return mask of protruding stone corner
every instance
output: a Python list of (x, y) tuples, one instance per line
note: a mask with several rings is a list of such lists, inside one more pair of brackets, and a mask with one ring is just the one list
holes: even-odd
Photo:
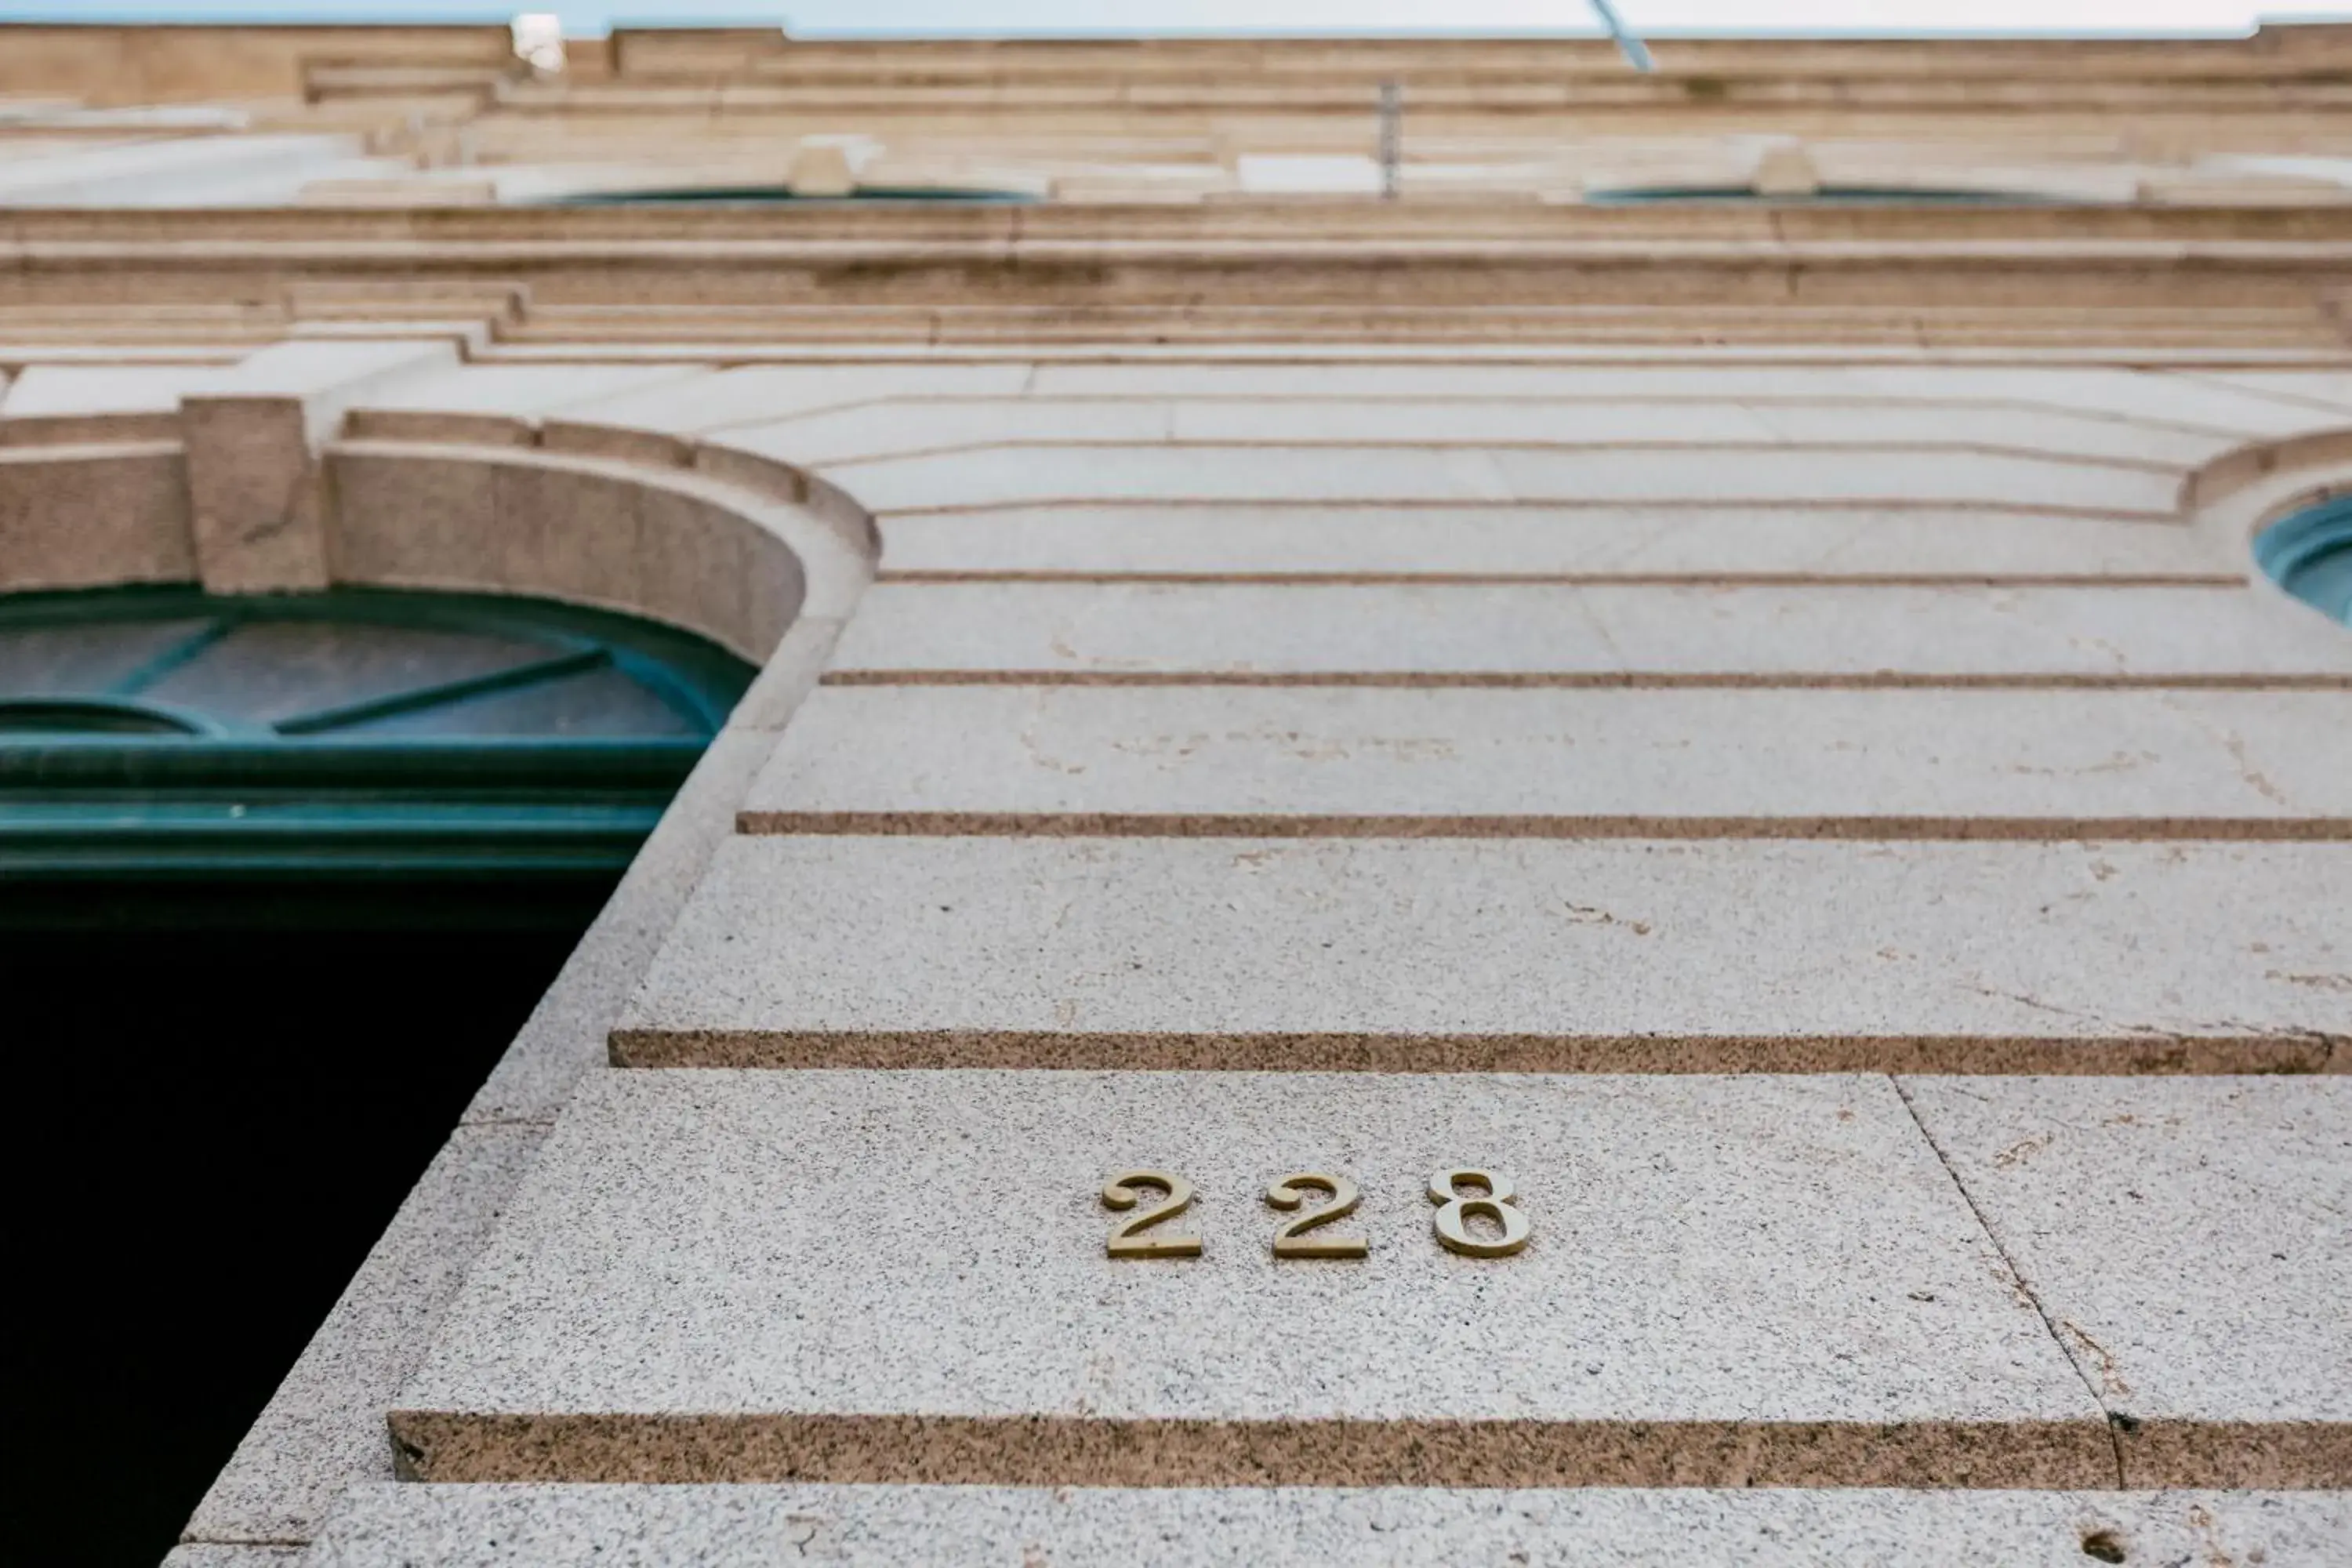
[(199, 578), (210, 592), (233, 594), (323, 590), (331, 581), (332, 489), (323, 458), (327, 447), (359, 398), (415, 376), (447, 371), (460, 363), (457, 345), (445, 339), (290, 338), (258, 350), (203, 389), (181, 397), (178, 423), (185, 449), (191, 531)]
[(190, 499), (191, 526), (200, 579), (209, 592), (236, 594), (324, 589), (331, 582), (327, 542), (328, 490), (324, 470), (306, 435), (304, 413), (299, 401), (261, 397), (203, 395), (184, 399), (181, 415)]
[(882, 545), (879, 529), (869, 511), (846, 491), (820, 475), (786, 460), (707, 440), (695, 445), (693, 468), (717, 481), (755, 491), (809, 512), (870, 567), (879, 562)]

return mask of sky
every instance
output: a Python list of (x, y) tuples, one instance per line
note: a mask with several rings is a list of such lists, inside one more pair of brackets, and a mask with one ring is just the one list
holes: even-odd
[[(614, 22), (777, 24), (804, 35), (1219, 32), (1596, 31), (1588, 0), (148, 0), (143, 4), (115, 4), (110, 0), (0, 0), (0, 20), (130, 21), (134, 20), (501, 20), (520, 10), (558, 12), (572, 34), (596, 33)], [(2257, 3), (2253, 0), (1618, 0), (1620, 11), (1635, 32), (1684, 30), (2000, 31), (2242, 32), (2260, 16), (2347, 16), (2346, 4)]]

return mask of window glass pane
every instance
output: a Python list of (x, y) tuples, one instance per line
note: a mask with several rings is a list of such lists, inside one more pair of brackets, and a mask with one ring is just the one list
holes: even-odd
[(191, 662), (149, 688), (143, 695), (154, 700), (195, 708), (232, 720), (266, 722), (446, 682), (486, 675), (551, 657), (561, 650), (549, 645), (492, 636), (355, 623), (257, 622), (238, 627)]
[(333, 732), (352, 738), (415, 734), (654, 737), (701, 735), (701, 728), (684, 720), (656, 695), (609, 666), (533, 686), (495, 692)]
[(193, 619), (24, 628), (0, 628), (0, 697), (42, 694), (93, 694), (104, 692), (152, 660), (200, 632), (209, 623)]

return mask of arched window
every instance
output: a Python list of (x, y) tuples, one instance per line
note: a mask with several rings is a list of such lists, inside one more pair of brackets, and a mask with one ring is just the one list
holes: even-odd
[(13, 881), (78, 885), (188, 884), (275, 887), (281, 897), (364, 896), (379, 903), (429, 889), (443, 904), (572, 890), (602, 900), (753, 673), (740, 659), (692, 635), (627, 617), (528, 599), (369, 590), (229, 597), (164, 587), (0, 597), (0, 873)]
[(2265, 572), (2289, 592), (2348, 626), (2352, 626), (2352, 491), (2294, 512), (2264, 530), (2253, 542), (2256, 560)]

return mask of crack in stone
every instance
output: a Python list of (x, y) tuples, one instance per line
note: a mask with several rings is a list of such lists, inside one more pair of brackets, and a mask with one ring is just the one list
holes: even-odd
[(2099, 1363), (2102, 1386), (2108, 1393), (2128, 1396), (2132, 1392), (2131, 1386), (2122, 1374), (2116, 1356), (2071, 1319), (2060, 1319), (2059, 1324), (2085, 1348)]
[(2109, 1405), (2100, 1385), (2096, 1384), (2066, 1342), (2059, 1324), (1995, 1233), (1987, 1215), (1967, 1186), (1958, 1168), (1927, 1125), (1900, 1077), (1889, 1074), (1888, 1080), (1935, 1157), (1942, 1165), (1989, 1243), (2002, 1261), (2018, 1293), (2029, 1303), (2043, 1323), (2051, 1340), (2083, 1383), (2086, 1392), (2106, 1418), (2107, 1434), (2115, 1459), (2117, 1488), (2128, 1488), (2122, 1444), (2116, 1430), (2116, 1412)]

